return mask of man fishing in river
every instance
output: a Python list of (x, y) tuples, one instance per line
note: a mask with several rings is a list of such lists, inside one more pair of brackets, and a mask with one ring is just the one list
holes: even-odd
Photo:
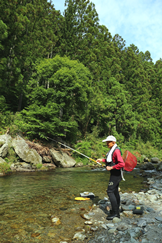
[(119, 184), (122, 179), (122, 168), (124, 167), (124, 163), (123, 159), (121, 155), (121, 152), (119, 148), (116, 143), (116, 138), (113, 136), (111, 135), (101, 142), (106, 142), (108, 148), (110, 149), (106, 156), (106, 159), (97, 159), (97, 162), (105, 162), (106, 164), (106, 170), (110, 171), (110, 178), (108, 186), (107, 192), (111, 205), (112, 209), (111, 209), (107, 218), (105, 219), (111, 220), (115, 217), (121, 218), (120, 217), (119, 207), (120, 205), (120, 200), (119, 189), (118, 191)]

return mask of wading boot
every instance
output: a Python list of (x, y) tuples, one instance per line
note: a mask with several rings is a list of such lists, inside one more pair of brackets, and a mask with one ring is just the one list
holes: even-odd
[(119, 211), (113, 211), (112, 214), (108, 215), (106, 218), (107, 220), (111, 220), (116, 217), (120, 218), (120, 216)]
[(110, 209), (107, 214), (108, 214), (109, 217), (111, 215), (114, 214), (114, 211), (111, 209)]

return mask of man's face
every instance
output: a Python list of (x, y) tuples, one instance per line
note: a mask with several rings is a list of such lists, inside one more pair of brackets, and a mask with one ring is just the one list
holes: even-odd
[(107, 141), (107, 145), (109, 149), (110, 147), (110, 149), (114, 146), (115, 142), (111, 141)]

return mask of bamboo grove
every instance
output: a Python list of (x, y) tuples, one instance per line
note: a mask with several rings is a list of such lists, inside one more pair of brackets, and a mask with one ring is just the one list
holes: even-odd
[(22, 131), (32, 137), (39, 137), (39, 134), (61, 137), (71, 142), (84, 137), (96, 127), (99, 136), (105, 136), (109, 134), (120, 135), (126, 140), (141, 138), (144, 142), (149, 141), (160, 148), (162, 143), (162, 116), (161, 112), (162, 98), (162, 59), (153, 62), (149, 50), (143, 53), (133, 44), (127, 47), (122, 37), (117, 34), (113, 37), (107, 27), (99, 24), (99, 18), (93, 3), (88, 0), (65, 0), (66, 8), (63, 15), (56, 9), (52, 3), (45, 0), (1, 0), (0, 7), (0, 121), (1, 127), (14, 124)]

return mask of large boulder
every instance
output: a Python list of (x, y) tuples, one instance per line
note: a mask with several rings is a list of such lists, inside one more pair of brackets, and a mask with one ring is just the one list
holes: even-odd
[(6, 143), (4, 144), (3, 145), (0, 149), (0, 157), (5, 158), (8, 152), (8, 144)]
[(35, 165), (38, 164), (42, 164), (42, 158), (37, 152), (37, 151), (31, 148), (29, 148), (29, 147), (25, 140), (19, 136), (17, 136), (12, 142), (12, 146), (13, 146), (16, 153), (22, 160), (28, 163), (31, 163)]
[(51, 149), (51, 151), (50, 149), (51, 155), (55, 164), (59, 167), (67, 168), (72, 167), (74, 167), (76, 163), (76, 161), (71, 157), (64, 152), (60, 151), (56, 151), (55, 149)]

